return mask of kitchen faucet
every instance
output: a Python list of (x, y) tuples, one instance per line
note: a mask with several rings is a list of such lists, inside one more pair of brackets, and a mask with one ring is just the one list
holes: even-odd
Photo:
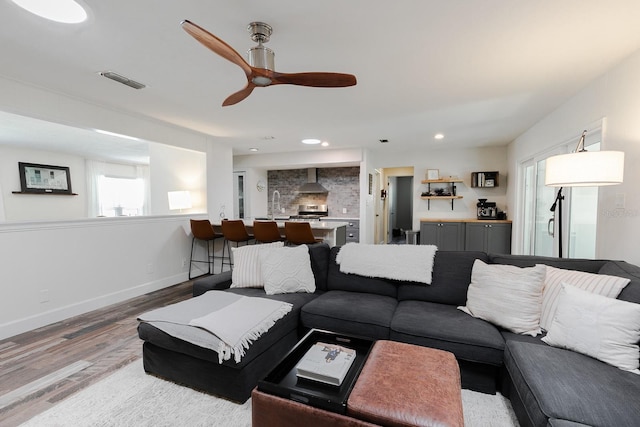
[(274, 190), (273, 194), (272, 195), (272, 219), (274, 219), (276, 215), (275, 216), (276, 211), (275, 204), (275, 197), (277, 194), (278, 204), (278, 213), (280, 210), (280, 194), (278, 190)]

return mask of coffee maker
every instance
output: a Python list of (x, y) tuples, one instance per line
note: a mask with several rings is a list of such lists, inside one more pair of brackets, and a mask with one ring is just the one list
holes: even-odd
[(498, 219), (498, 210), (495, 202), (487, 202), (487, 199), (478, 199), (477, 208), (477, 219), (482, 220), (493, 220)]

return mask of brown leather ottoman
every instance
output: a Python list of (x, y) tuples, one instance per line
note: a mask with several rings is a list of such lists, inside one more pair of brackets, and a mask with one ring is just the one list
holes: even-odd
[(392, 341), (376, 341), (348, 399), (347, 414), (355, 418), (386, 426), (464, 426), (462, 403), (459, 364), (452, 353), (429, 348)]
[(347, 415), (341, 415), (275, 396), (254, 389), (252, 393), (252, 423), (253, 427), (270, 426), (363, 426), (381, 425), (386, 426), (464, 426), (459, 368), (454, 356), (448, 352), (407, 344), (390, 341), (376, 341), (347, 401)]

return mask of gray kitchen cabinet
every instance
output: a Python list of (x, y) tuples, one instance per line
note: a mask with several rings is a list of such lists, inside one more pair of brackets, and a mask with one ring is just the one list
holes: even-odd
[(462, 222), (449, 222), (427, 221), (421, 221), (420, 228), (420, 244), (427, 244), (436, 245), (439, 250), (450, 251), (457, 251), (464, 250), (465, 238), (465, 224)]
[(465, 238), (465, 250), (481, 251), (493, 253), (507, 254), (511, 254), (511, 223), (500, 223), (470, 222), (466, 223)]
[(321, 219), (322, 221), (333, 222), (347, 222), (346, 231), (346, 243), (352, 242), (359, 243), (359, 220), (357, 219), (337, 218), (325, 218)]

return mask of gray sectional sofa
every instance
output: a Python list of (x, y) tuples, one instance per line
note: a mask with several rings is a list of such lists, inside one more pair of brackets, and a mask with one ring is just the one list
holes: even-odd
[[(435, 257), (431, 285), (373, 278), (341, 273), (335, 260), (339, 249), (317, 244), (310, 246), (310, 256), (317, 287), (315, 294), (284, 294), (267, 296), (262, 289), (239, 288), (226, 291), (281, 300), (293, 303), (293, 310), (256, 341), (239, 364), (229, 361), (219, 364), (217, 354), (174, 338), (146, 323), (139, 324), (139, 337), (144, 340), (143, 355), (145, 370), (159, 376), (238, 401), (245, 401), (260, 378), (266, 375), (308, 329), (315, 328), (379, 339), (387, 339), (451, 351), (460, 363), (463, 388), (490, 393), (500, 391), (510, 399), (522, 426), (636, 426), (640, 418), (640, 375), (624, 371), (579, 353), (549, 346), (541, 338), (515, 334), (468, 315), (456, 308), (465, 304), (473, 266), (476, 259), (492, 264), (509, 264), (523, 267), (544, 264), (559, 268), (626, 277), (632, 280), (617, 298), (640, 304), (640, 268), (622, 261), (562, 259), (529, 256), (499, 255), (467, 251), (456, 252), (438, 251)], [(229, 289), (231, 274), (225, 273), (194, 281), (194, 297), (212, 289)]]

